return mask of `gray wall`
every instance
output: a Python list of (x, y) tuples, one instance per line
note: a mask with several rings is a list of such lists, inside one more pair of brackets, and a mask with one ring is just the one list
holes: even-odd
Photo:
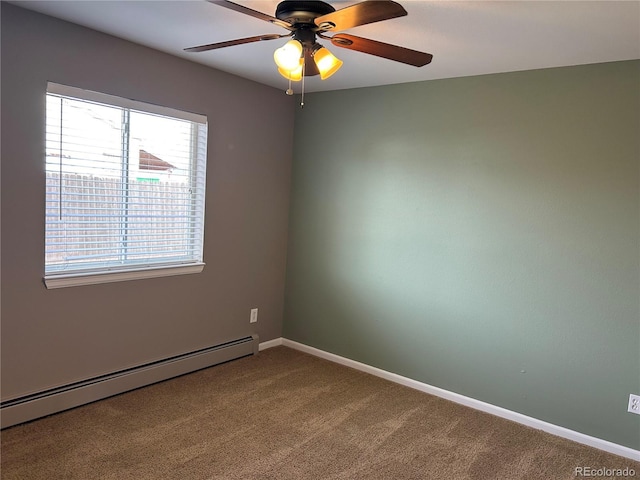
[(629, 393), (640, 393), (639, 231), (640, 91), (640, 62), (635, 61), (435, 81), (308, 95), (296, 119), (284, 332), (285, 337), (411, 378), (625, 446), (640, 449), (640, 417), (626, 412)]
[[(2, 399), (6, 399), (27, 393), (258, 333), (262, 341), (281, 337), (294, 110), (293, 99), (276, 90), (96, 32), (2, 3), (1, 43), (2, 75), (2, 259)], [(44, 263), (44, 101), (47, 80), (208, 115), (209, 141), (204, 259), (207, 265), (201, 274), (52, 290), (46, 290), (42, 282)], [(259, 322), (249, 325), (249, 310), (259, 307)]]

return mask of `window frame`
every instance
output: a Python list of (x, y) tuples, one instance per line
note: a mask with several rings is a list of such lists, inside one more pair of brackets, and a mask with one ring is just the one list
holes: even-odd
[[(153, 278), (201, 273), (206, 265), (203, 258), (204, 252), (204, 232), (206, 193), (206, 180), (207, 140), (205, 139), (204, 149), (193, 154), (200, 156), (199, 160), (203, 165), (201, 182), (202, 186), (200, 214), (193, 217), (193, 221), (199, 222), (200, 248), (199, 261), (173, 262), (169, 260), (165, 263), (133, 265), (122, 267), (117, 266), (109, 267), (100, 266), (93, 269), (86, 269), (67, 272), (60, 271), (45, 273), (43, 277), (43, 281), (47, 289), (51, 289)], [(208, 123), (205, 115), (175, 109), (65, 85), (47, 82), (46, 96), (50, 94), (97, 103), (130, 110), (188, 121), (204, 125), (205, 133), (208, 137)]]

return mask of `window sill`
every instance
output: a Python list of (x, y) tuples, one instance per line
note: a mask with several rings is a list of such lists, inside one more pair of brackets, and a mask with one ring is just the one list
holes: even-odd
[(69, 287), (126, 281), (188, 274), (194, 274), (202, 272), (205, 265), (203, 262), (198, 264), (156, 267), (151, 267), (140, 270), (127, 270), (92, 273), (57, 274), (44, 277), (44, 283), (47, 289), (53, 289)]

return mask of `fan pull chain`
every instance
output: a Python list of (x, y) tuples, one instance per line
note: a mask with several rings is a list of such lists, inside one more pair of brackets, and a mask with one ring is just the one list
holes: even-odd
[(304, 108), (304, 97), (305, 77), (305, 72), (306, 62), (307, 61), (303, 60), (302, 71), (302, 84), (301, 101), (301, 105), (300, 103), (301, 109)]
[(289, 71), (289, 76), (288, 81), (289, 81), (288, 85), (288, 89), (285, 92), (286, 94), (290, 96), (294, 94), (292, 87), (291, 73)]
[[(305, 75), (305, 69), (306, 63), (303, 59), (302, 68), (302, 85), (301, 98), (301, 102), (300, 104), (301, 108), (304, 108), (304, 97)], [(288, 87), (285, 93), (290, 96), (294, 94), (294, 92), (292, 88), (292, 84), (291, 71), (289, 71), (288, 74)]]

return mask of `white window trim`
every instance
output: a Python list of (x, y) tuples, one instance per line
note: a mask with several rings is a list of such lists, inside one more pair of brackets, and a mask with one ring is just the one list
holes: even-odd
[(83, 99), (84, 100), (123, 108), (177, 118), (188, 121), (199, 123), (207, 123), (207, 118), (205, 115), (173, 109), (168, 107), (160, 106), (138, 101), (70, 86), (49, 82), (47, 84), (47, 93)]
[(44, 277), (44, 282), (47, 289), (53, 289), (78, 286), (99, 284), (143, 279), (199, 273), (203, 271), (205, 263), (196, 264), (169, 266), (150, 267), (133, 270), (113, 270), (106, 272), (98, 272), (50, 275)]

